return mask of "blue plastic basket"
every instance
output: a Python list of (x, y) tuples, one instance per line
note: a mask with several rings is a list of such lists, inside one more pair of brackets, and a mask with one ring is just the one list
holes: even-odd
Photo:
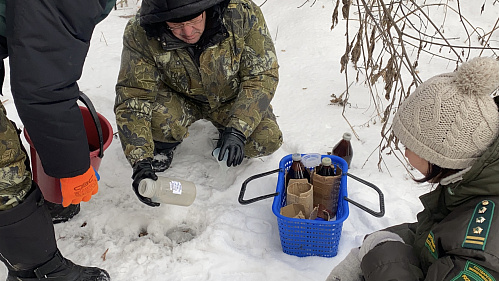
[[(292, 155), (290, 154), (281, 159), (278, 169), (266, 172), (252, 176), (243, 182), (239, 196), (239, 203), (244, 205), (253, 203), (268, 198), (274, 197), (272, 206), (272, 210), (277, 219), (282, 248), (284, 253), (301, 257), (312, 256), (332, 257), (336, 256), (341, 235), (343, 223), (347, 218), (349, 214), (348, 202), (376, 217), (381, 217), (385, 214), (384, 197), (380, 189), (371, 183), (355, 176), (347, 172), (348, 166), (346, 162), (340, 157), (329, 155), (321, 155), (321, 158), (327, 157), (331, 159), (333, 164), (340, 167), (342, 171), (336, 216), (335, 220), (329, 221), (324, 221), (292, 218), (286, 217), (280, 214), (280, 209), (286, 205), (285, 174), (292, 164)], [(379, 203), (380, 211), (374, 211), (347, 197), (347, 176), (357, 181), (374, 189), (379, 194)], [(275, 193), (264, 195), (249, 199), (244, 199), (246, 189), (249, 182), (256, 179), (273, 174), (279, 172), (277, 185)]]
[(343, 223), (349, 215), (348, 202), (344, 199), (347, 195), (347, 163), (340, 157), (329, 155), (322, 155), (322, 158), (326, 157), (331, 158), (333, 164), (340, 167), (342, 171), (340, 183), (340, 190), (336, 216), (336, 220), (332, 221), (325, 221), (302, 219), (298, 219), (286, 217), (280, 214), (280, 209), (286, 205), (285, 173), (290, 167), (292, 163), (292, 155), (288, 155), (281, 159), (279, 166), (279, 172), (276, 192), (279, 193), (274, 199), (272, 206), (272, 210), (277, 218), (281, 243), (283, 251), (288, 254), (301, 257), (308, 256), (315, 256), (332, 257), (336, 256), (341, 235)]

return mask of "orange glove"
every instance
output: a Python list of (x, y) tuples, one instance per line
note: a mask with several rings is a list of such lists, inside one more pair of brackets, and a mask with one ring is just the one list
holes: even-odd
[(63, 200), (62, 204), (64, 208), (72, 204), (79, 204), (82, 200), (86, 202), (90, 200), (92, 195), (95, 195), (98, 191), (98, 175), (94, 168), (91, 166), (84, 174), (69, 178), (60, 178), (61, 191)]

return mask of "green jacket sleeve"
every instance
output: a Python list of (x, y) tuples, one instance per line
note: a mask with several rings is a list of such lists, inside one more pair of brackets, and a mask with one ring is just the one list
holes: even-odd
[(116, 87), (115, 113), (118, 130), (119, 135), (125, 155), (130, 164), (133, 165), (136, 161), (153, 157), (153, 141), (151, 129), (152, 103), (155, 99), (156, 94), (158, 90), (157, 82), (159, 75), (153, 57), (150, 46), (141, 45), (141, 42), (148, 42), (144, 31), (139, 27), (137, 19), (131, 19), (125, 28), (120, 70)]
[(362, 272), (366, 281), (377, 281), (381, 280), (400, 281), (417, 281), (424, 280), (422, 271), (419, 267), (419, 261), (410, 245), (400, 242), (389, 241), (381, 244), (375, 247), (365, 255), (361, 262), (361, 266)]
[(244, 48), (242, 52), (239, 74), (241, 78), (240, 92), (234, 103), (228, 125), (237, 129), (244, 133), (246, 137), (250, 136), (262, 119), (262, 114), (267, 110), (274, 95), (278, 82), (278, 63), (275, 48), (266, 25), (266, 23), (260, 8), (252, 2), (247, 2), (248, 4), (244, 6), (249, 10), (247, 18), (250, 28), (244, 39), (245, 41)]

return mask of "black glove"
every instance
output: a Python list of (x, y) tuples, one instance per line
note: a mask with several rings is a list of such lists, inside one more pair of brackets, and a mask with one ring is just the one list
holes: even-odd
[(141, 180), (148, 178), (150, 179), (157, 180), (158, 178), (152, 168), (151, 159), (147, 159), (145, 160), (141, 160), (135, 163), (133, 167), (133, 172), (132, 177), (133, 181), (132, 186), (133, 190), (137, 196), (140, 201), (152, 207), (156, 207), (160, 205), (159, 203), (153, 201), (149, 198), (142, 196), (138, 191), (139, 184)]
[(222, 161), (226, 153), (228, 153), (227, 163), (227, 167), (240, 165), (244, 157), (244, 149), (246, 138), (243, 133), (236, 129), (231, 127), (225, 128), (217, 145), (220, 149), (218, 160)]

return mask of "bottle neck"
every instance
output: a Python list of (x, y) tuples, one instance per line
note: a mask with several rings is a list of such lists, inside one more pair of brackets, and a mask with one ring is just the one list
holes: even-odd
[(300, 161), (293, 161), (292, 166), (297, 167), (304, 168), (304, 164)]
[(142, 180), (141, 180), (139, 184), (138, 191), (141, 195), (148, 198), (152, 198), (155, 195), (156, 191), (156, 181), (147, 178)]

